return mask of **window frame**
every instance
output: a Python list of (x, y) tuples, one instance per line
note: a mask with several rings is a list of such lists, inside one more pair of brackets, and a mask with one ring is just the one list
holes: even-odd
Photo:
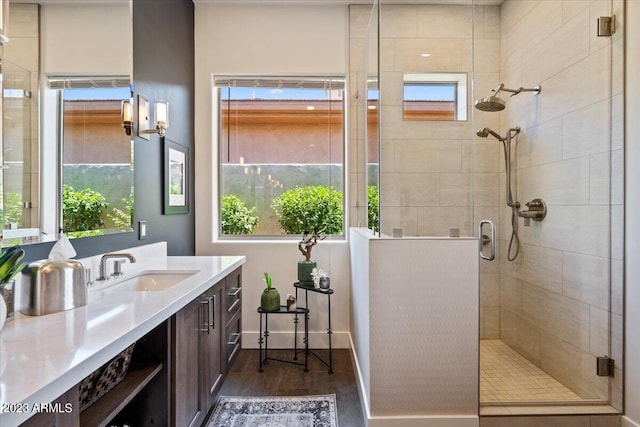
[(339, 81), (343, 83), (342, 92), (342, 130), (341, 134), (342, 140), (341, 148), (342, 162), (342, 171), (341, 176), (343, 184), (342, 189), (342, 233), (326, 235), (326, 240), (333, 241), (346, 241), (347, 235), (349, 212), (349, 185), (348, 178), (349, 174), (348, 167), (348, 102), (348, 79), (345, 75), (331, 74), (303, 75), (289, 75), (285, 74), (275, 75), (220, 74), (212, 74), (212, 102), (211, 106), (212, 134), (212, 140), (215, 147), (212, 151), (213, 156), (212, 160), (215, 172), (213, 176), (214, 182), (211, 188), (212, 201), (212, 241), (219, 241), (240, 242), (244, 241), (259, 242), (284, 242), (301, 239), (302, 234), (223, 234), (221, 217), (222, 201), (222, 177), (223, 123), (221, 103), (224, 86), (216, 85), (216, 79), (267, 79), (275, 81), (279, 79), (290, 81), (301, 79)]

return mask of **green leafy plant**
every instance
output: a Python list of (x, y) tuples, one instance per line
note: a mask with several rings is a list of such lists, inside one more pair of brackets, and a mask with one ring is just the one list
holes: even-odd
[(103, 195), (88, 188), (81, 191), (75, 191), (70, 185), (64, 185), (63, 198), (63, 231), (82, 231), (91, 230), (103, 226), (104, 222), (102, 218), (103, 211), (108, 207), (108, 203)]
[(134, 196), (133, 190), (130, 193), (129, 200), (125, 199), (126, 198), (121, 199), (123, 207), (122, 209), (118, 208), (112, 208), (112, 214), (107, 214), (107, 217), (113, 222), (116, 227), (121, 228), (127, 228), (132, 226), (133, 222)]
[(283, 193), (273, 201), (271, 206), (276, 212), (279, 218), (278, 222), (286, 234), (301, 234), (310, 230), (320, 234), (341, 234), (343, 230), (343, 223), (342, 192), (336, 190), (332, 187), (320, 186), (307, 186), (293, 188)]
[(4, 195), (3, 210), (3, 215), (2, 222), (6, 225), (2, 228), (10, 228), (9, 225), (12, 224), (17, 224), (20, 228), (22, 225), (23, 205), (22, 207), (23, 199), (21, 193), (9, 192)]
[(245, 203), (241, 199), (234, 195), (226, 195), (222, 197), (221, 216), (222, 234), (252, 234), (259, 223), (259, 217), (254, 215), (256, 208), (254, 207), (250, 209), (246, 207)]
[(367, 190), (368, 227), (375, 232), (379, 232), (379, 192), (377, 186), (369, 186)]
[(263, 279), (267, 285), (267, 289), (271, 289), (272, 287), (272, 279), (269, 273), (268, 272), (264, 272), (264, 279)]
[(18, 246), (13, 246), (2, 250), (0, 254), (0, 287), (11, 281), (16, 275), (26, 267), (26, 262), (20, 263), (25, 254), (24, 250)]

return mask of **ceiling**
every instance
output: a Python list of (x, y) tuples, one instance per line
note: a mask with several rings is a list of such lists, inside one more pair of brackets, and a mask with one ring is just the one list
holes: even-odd
[[(197, 4), (237, 4), (276, 5), (330, 5), (369, 4), (373, 4), (373, 0), (192, 0)], [(432, 4), (473, 5), (498, 5), (502, 4), (504, 0), (379, 0), (384, 4)]]

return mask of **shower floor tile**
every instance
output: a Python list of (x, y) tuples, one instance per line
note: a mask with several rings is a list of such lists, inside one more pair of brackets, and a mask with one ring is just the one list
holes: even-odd
[(533, 401), (578, 401), (582, 400), (579, 396), (540, 369), (500, 340), (480, 340), (480, 403), (528, 402)]

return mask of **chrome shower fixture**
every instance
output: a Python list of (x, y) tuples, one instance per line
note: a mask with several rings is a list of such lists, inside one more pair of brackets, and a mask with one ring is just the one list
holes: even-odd
[(476, 100), (474, 106), (479, 110), (487, 112), (495, 112), (503, 110), (505, 108), (506, 104), (504, 100), (497, 96), (500, 91), (509, 92), (514, 96), (522, 92), (534, 92), (537, 96), (541, 91), (541, 86), (539, 85), (529, 88), (520, 87), (517, 89), (504, 88), (504, 84), (500, 84), (497, 88), (492, 89), (493, 95)]

